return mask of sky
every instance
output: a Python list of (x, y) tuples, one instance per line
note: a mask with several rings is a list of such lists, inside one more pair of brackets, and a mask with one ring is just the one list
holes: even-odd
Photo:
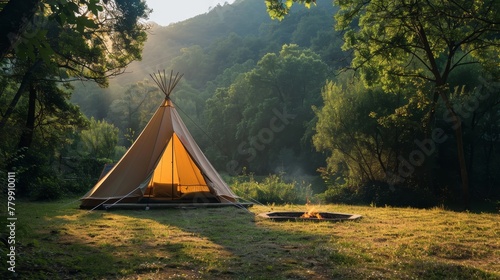
[(206, 13), (218, 4), (224, 5), (224, 2), (233, 3), (235, 0), (192, 0), (186, 1), (164, 0), (146, 0), (148, 7), (153, 9), (153, 12), (150, 16), (149, 20), (155, 22), (160, 25), (164, 26), (191, 18), (197, 15)]

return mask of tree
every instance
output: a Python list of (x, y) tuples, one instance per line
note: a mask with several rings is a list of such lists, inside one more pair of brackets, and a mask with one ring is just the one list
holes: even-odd
[[(10, 144), (2, 147), (2, 153), (10, 156), (0, 163), (11, 168), (20, 168), (34, 177), (47, 175), (60, 146), (69, 140), (67, 131), (83, 125), (83, 119), (77, 106), (69, 104), (70, 92), (71, 87), (68, 82), (75, 79), (82, 80), (93, 80), (101, 86), (107, 86), (108, 77), (120, 74), (129, 63), (141, 57), (141, 50), (146, 37), (146, 26), (138, 20), (147, 17), (149, 10), (142, 0), (105, 0), (101, 1), (51, 0), (44, 0), (32, 5), (36, 11), (19, 21), (12, 21), (12, 32), (7, 35), (10, 40), (7, 47), (0, 45), (1, 51), (8, 49), (7, 55), (2, 55), (2, 77), (8, 81), (8, 91), (1, 92), (0, 125), (1, 135), (5, 136), (8, 128), (10, 138), (17, 138), (17, 145), (12, 145), (11, 140), (5, 139), (0, 140)], [(5, 5), (0, 5), (0, 23), (14, 15), (19, 14), (20, 5), (11, 0)], [(32, 172), (39, 166), (44, 168), (43, 172)], [(14, 14), (6, 13), (12, 5)], [(48, 145), (44, 145), (48, 138), (54, 141)], [(31, 184), (36, 180), (26, 180), (26, 186)], [(60, 136), (56, 140), (49, 135)], [(41, 153), (41, 148), (45, 148), (45, 153)], [(22, 162), (15, 159), (22, 158)], [(0, 35), (3, 36), (3, 28)]]
[(24, 1), (8, 1), (6, 4), (4, 1), (0, 2), (0, 60), (2, 60), (5, 56), (15, 45), (19, 39), (19, 38), (25, 30), (34, 16), (39, 7), (41, 0), (26, 0)]
[[(107, 85), (107, 76), (120, 74), (124, 67), (132, 61), (139, 58), (142, 45), (145, 40), (144, 26), (137, 21), (141, 18), (147, 17), (148, 10), (144, 3), (138, 0), (118, 0), (116, 1), (98, 1), (82, 2), (78, 4), (71, 1), (55, 1), (46, 3), (53, 13), (45, 16), (45, 6), (39, 7), (40, 19), (32, 24), (33, 33), (41, 34), (45, 36), (35, 36), (22, 43), (11, 58), (7, 66), (18, 67), (19, 71), (7, 70), (6, 74), (19, 81), (20, 85), (0, 120), (0, 130), (4, 127), (21, 97), (25, 92), (29, 90), (29, 104), (25, 131), (32, 130), (35, 111), (36, 88), (38, 82), (52, 81), (67, 82), (68, 78), (73, 77), (93, 80), (103, 86)], [(20, 143), (31, 144), (29, 138), (32, 133), (24, 133)]]
[[(382, 134), (376, 118), (370, 117), (370, 114), (379, 114), (383, 107), (374, 105), (384, 93), (375, 90), (369, 91), (363, 88), (358, 84), (348, 83), (344, 86), (328, 81), (322, 91), (324, 105), (321, 110), (314, 108), (318, 119), (315, 129), (316, 133), (313, 137), (313, 142), (318, 151), (327, 151), (330, 155), (327, 160), (327, 169), (330, 174), (340, 175), (354, 184), (362, 184), (368, 181), (382, 181), (391, 159), (388, 155), (391, 148)], [(383, 104), (387, 107), (394, 107), (387, 104)]]
[(91, 118), (90, 123), (88, 129), (81, 131), (81, 139), (84, 148), (83, 151), (90, 156), (97, 158), (112, 158), (115, 152), (115, 148), (118, 142), (118, 128), (111, 124), (104, 121), (95, 120), (94, 118)]
[[(462, 194), (465, 208), (469, 203), (469, 182), (463, 142), (462, 122), (449, 100), (452, 90), (448, 88), (449, 77), (458, 68), (464, 65), (479, 63), (492, 72), (498, 72), (500, 49), (499, 33), (500, 29), (500, 2), (494, 0), (474, 1), (461, 0), (445, 1), (423, 1), (413, 0), (396, 2), (383, 0), (365, 1), (351, 0), (334, 2), (341, 8), (335, 17), (337, 21), (336, 29), (345, 31), (345, 40), (344, 49), (353, 51), (352, 68), (359, 70), (367, 84), (382, 84), (387, 91), (397, 91), (390, 85), (405, 82), (420, 85), (421, 90), (429, 92), (429, 112), (427, 118), (428, 129), (434, 118), (439, 99), (443, 102), (455, 133), (462, 185)], [(271, 17), (280, 18), (287, 14), (293, 2), (309, 4), (310, 0), (287, 0), (285, 5), (279, 0), (266, 0)]]
[(181, 55), (175, 58), (171, 62), (171, 68), (182, 73), (192, 81), (196, 81), (195, 88), (202, 88), (204, 84), (199, 84), (207, 80), (206, 76), (212, 74), (212, 69), (209, 69), (207, 65), (207, 56), (204, 49), (198, 45), (194, 45), (189, 47), (183, 48), (181, 50)]
[(273, 18), (281, 20), (289, 13), (291, 8), (295, 2), (298, 2), (305, 5), (308, 9), (311, 5), (311, 3), (315, 4), (317, 0), (265, 0), (265, 2), (269, 15)]
[(148, 80), (143, 80), (132, 85), (124, 92), (120, 98), (114, 100), (111, 104), (109, 109), (110, 113), (106, 119), (113, 123), (124, 133), (128, 133), (125, 145), (130, 146), (145, 126), (152, 116), (163, 96), (156, 85), (154, 85)]
[[(233, 168), (232, 173), (244, 166), (255, 172), (262, 173), (274, 172), (288, 161), (287, 167), (305, 172), (310, 171), (315, 162), (315, 157), (310, 155), (311, 145), (311, 135), (307, 132), (312, 129), (311, 124), (314, 114), (311, 107), (320, 103), (320, 97), (321, 87), (328, 73), (328, 67), (323, 63), (318, 55), (308, 49), (303, 49), (296, 45), (283, 45), (280, 53), (268, 53), (262, 57), (254, 68), (238, 76), (228, 88), (219, 88), (214, 96), (207, 100), (206, 113), (209, 120), (208, 129), (219, 132), (212, 138), (221, 139), (220, 146), (234, 153), (229, 155), (230, 159), (238, 162), (238, 168)], [(291, 164), (290, 159), (294, 159), (295, 164)], [(220, 133), (221, 126), (224, 131)]]
[[(358, 194), (363, 201), (369, 203), (375, 201), (403, 205), (416, 205), (420, 203), (416, 196), (413, 201), (404, 199), (411, 193), (421, 193), (431, 190), (431, 185), (427, 183), (426, 170), (432, 168), (434, 162), (432, 154), (427, 159), (419, 158), (420, 162), (415, 166), (401, 166), (400, 160), (401, 156), (411, 153), (414, 149), (414, 140), (418, 139), (419, 144), (424, 143), (428, 146), (427, 142), (423, 141), (423, 131), (419, 120), (424, 112), (418, 109), (416, 102), (408, 102), (406, 93), (390, 94), (383, 91), (381, 87), (366, 88), (363, 83), (355, 82), (346, 72), (338, 77), (336, 82), (328, 81), (322, 91), (323, 104), (321, 108), (314, 107), (317, 118), (313, 143), (317, 150), (327, 153), (326, 168), (318, 169), (324, 178), (328, 180), (331, 188), (346, 188)], [(399, 168), (405, 168), (405, 185), (388, 177), (387, 174), (398, 174)], [(413, 87), (406, 90), (412, 92)], [(409, 160), (414, 163), (414, 158)], [(430, 193), (425, 198), (431, 197)]]
[[(126, 44), (130, 44), (143, 31), (137, 23), (137, 19), (146, 18), (150, 11), (142, 0), (82, 0), (78, 1), (70, 0), (29, 0), (23, 1), (7, 0), (0, 3), (0, 56), (2, 60), (8, 52), (13, 49), (18, 52), (46, 50), (45, 58), (49, 58), (51, 52), (50, 47), (44, 39), (46, 22), (56, 21), (63, 28), (71, 27), (81, 36), (91, 39), (89, 34), (99, 30), (104, 39), (110, 32), (115, 31), (113, 42), (121, 41)], [(91, 44), (96, 44), (97, 40), (92, 40)], [(101, 27), (106, 26), (106, 31)], [(32, 29), (29, 33), (26, 29)], [(106, 42), (102, 40), (101, 44)]]
[[(81, 1), (77, 4), (69, 0), (64, 1), (50, 1), (39, 7), (37, 11), (37, 20), (30, 24), (28, 33), (33, 35), (20, 41), (12, 55), (6, 63), (10, 67), (22, 64), (25, 70), (18, 73), (6, 72), (11, 78), (19, 80), (20, 85), (17, 91), (0, 121), (0, 130), (4, 127), (21, 96), (35, 80), (34, 74), (38, 71), (46, 76), (37, 78), (39, 79), (67, 82), (69, 78), (88, 79), (95, 81), (102, 86), (106, 86), (108, 77), (120, 74), (127, 65), (134, 60), (141, 58), (141, 50), (146, 37), (145, 31), (146, 27), (138, 21), (142, 18), (147, 18), (149, 11), (146, 5), (139, 0), (93, 1)], [(47, 9), (53, 12), (45, 15)]]

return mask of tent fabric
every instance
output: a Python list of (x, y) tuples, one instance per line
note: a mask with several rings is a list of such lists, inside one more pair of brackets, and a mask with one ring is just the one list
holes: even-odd
[(194, 192), (190, 190), (209, 191), (207, 184), (199, 168), (187, 152), (184, 146), (180, 141), (176, 134), (174, 133), (167, 146), (162, 157), (159, 162), (148, 187), (152, 187), (156, 184), (162, 184), (168, 181), (170, 185), (174, 184), (183, 188), (183, 193)]
[(116, 165), (103, 177), (97, 183), (90, 191), (81, 198), (81, 207), (92, 207), (111, 201), (117, 201), (121, 199), (128, 202), (133, 201), (138, 201), (145, 196), (150, 198), (179, 199), (186, 197), (207, 196), (216, 198), (221, 202), (234, 202), (238, 198), (231, 190), (205, 156), (190, 134), (170, 100), (166, 98), (134, 143)]

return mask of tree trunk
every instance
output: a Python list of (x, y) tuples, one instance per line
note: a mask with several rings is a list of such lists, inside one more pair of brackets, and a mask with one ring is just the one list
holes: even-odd
[(464, 147), (463, 142), (463, 138), (462, 125), (460, 120), (458, 120), (458, 127), (455, 131), (457, 144), (457, 150), (459, 163), (460, 167), (460, 171), (462, 183), (462, 194), (463, 204), (465, 209), (469, 209), (469, 205), (470, 201), (469, 196), (469, 181), (468, 174), (465, 157)]
[(453, 123), (452, 128), (454, 129), (455, 133), (457, 148), (457, 153), (462, 185), (462, 193), (463, 207), (468, 210), (470, 201), (469, 196), (469, 181), (467, 168), (464, 149), (463, 139), (462, 122), (460, 118), (456, 113), (450, 103), (448, 98), (441, 87), (439, 87), (435, 90), (439, 90), (441, 96), (448, 110), (451, 115)]
[[(455, 131), (457, 146), (457, 153), (460, 170), (462, 185), (462, 196), (465, 210), (469, 208), (469, 188), (468, 175), (464, 151), (463, 140), (462, 124), (461, 120), (454, 110), (450, 103), (447, 95), (445, 92), (444, 87), (447, 83), (447, 78), (452, 70), (448, 67), (442, 73), (439, 69), (437, 61), (432, 50), (432, 48), (422, 23), (418, 22), (418, 32), (431, 68), (431, 71), (435, 78), (435, 90), (433, 98), (433, 102), (431, 105), (431, 109), (429, 121), (431, 122), (434, 118), (435, 110), (438, 99), (440, 95), (452, 117), (453, 123), (453, 128)], [(450, 60), (454, 55), (450, 55), (448, 58), (448, 66), (450, 65)]]
[(30, 85), (32, 81), (33, 75), (37, 70), (40, 65), (42, 64), (42, 60), (39, 60), (34, 63), (24, 75), (20, 85), (14, 97), (10, 103), (5, 113), (0, 121), (0, 130), (5, 126), (10, 116), (13, 112), (18, 102), (22, 95), (26, 90), (29, 85)]
[(469, 146), (469, 157), (467, 167), (468, 165), (469, 182), (474, 188), (474, 185), (477, 185), (477, 182), (474, 181), (478, 178), (476, 177), (474, 173), (475, 172), (474, 168), (474, 164), (475, 152), (476, 152), (475, 147), (475, 141), (473, 140), (471, 140)]
[(33, 138), (34, 130), (35, 126), (36, 100), (36, 87), (32, 84), (30, 85), (29, 94), (28, 113), (27, 115), (25, 128), (24, 128), (19, 141), (18, 146), (19, 149), (24, 148), (30, 148)]

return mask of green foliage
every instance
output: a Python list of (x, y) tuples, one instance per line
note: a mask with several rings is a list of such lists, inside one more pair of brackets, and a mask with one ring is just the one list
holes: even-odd
[(431, 125), (435, 120), (435, 113), (438, 101), (442, 101), (450, 118), (448, 123), (454, 131), (458, 167), (464, 207), (469, 207), (469, 172), (466, 160), (467, 149), (464, 145), (464, 133), (462, 123), (450, 101), (452, 93), (449, 86), (449, 78), (459, 68), (471, 64), (478, 64), (498, 78), (499, 57), (500, 53), (498, 33), (498, 15), (494, 12), (500, 8), (498, 1), (491, 0), (471, 3), (470, 1), (429, 1), (423, 2), (415, 1), (388, 4), (383, 1), (372, 1), (365, 3), (354, 1), (335, 1), (341, 7), (336, 16), (338, 30), (346, 30), (344, 49), (354, 51), (354, 56), (351, 65), (360, 70), (367, 85), (382, 85), (386, 91), (392, 91), (404, 83), (414, 85), (428, 96), (430, 103), (426, 129), (430, 132)]
[(238, 161), (238, 170), (244, 165), (249, 167), (253, 172), (264, 173), (275, 172), (277, 167), (283, 165), (284, 156), (292, 153), (294, 158), (302, 159), (293, 163), (287, 161), (286, 172), (291, 172), (295, 169), (307, 170), (307, 165), (317, 159), (304, 153), (310, 151), (310, 135), (306, 133), (308, 129), (307, 124), (314, 116), (310, 106), (319, 104), (318, 96), (322, 84), (327, 74), (328, 68), (321, 60), (318, 55), (308, 49), (302, 49), (296, 45), (284, 45), (278, 54), (268, 53), (259, 60), (256, 67), (246, 73), (239, 75), (229, 87), (217, 89), (216, 94), (207, 101), (206, 113), (208, 117), (208, 130), (214, 132), (213, 137), (218, 143), (223, 143), (224, 150), (228, 150), (226, 163), (231, 160)]
[[(494, 172), (499, 169), (498, 114), (498, 27), (488, 25), (498, 20), (496, 1), (481, 1), (472, 5), (465, 1), (416, 1), (388, 4), (384, 1), (336, 1), (334, 7), (329, 1), (318, 1), (317, 6), (307, 10), (297, 4), (315, 3), (315, 1), (296, 0), (241, 1), (218, 7), (203, 15), (166, 27), (154, 26), (146, 43), (145, 25), (136, 24), (136, 19), (148, 16), (145, 4), (137, 0), (104, 1), (48, 1), (44, 14), (40, 13), (43, 30), (34, 25), (27, 27), (32, 39), (22, 41), (15, 52), (15, 59), (3, 60), (0, 78), (0, 124), (5, 122), (8, 129), (0, 133), (0, 169), (17, 168), (21, 174), (47, 177), (46, 185), (56, 197), (59, 190), (50, 183), (60, 180), (60, 189), (82, 193), (94, 183), (105, 162), (116, 160), (125, 148), (104, 140), (93, 141), (89, 129), (80, 136), (88, 143), (84, 145), (78, 134), (85, 123), (77, 107), (67, 103), (71, 88), (48, 80), (92, 79), (105, 87), (109, 75), (113, 76), (134, 59), (144, 56), (144, 61), (129, 66), (128, 73), (110, 80), (110, 88), (103, 89), (79, 82), (74, 84), (76, 91), (72, 98), (87, 116), (113, 124), (118, 130), (118, 145), (129, 146), (146, 124), (162, 97), (146, 78), (151, 72), (165, 68), (183, 72), (185, 77), (172, 96), (183, 119), (199, 145), (219, 171), (235, 175), (245, 167), (259, 175), (285, 171), (289, 174), (313, 174), (319, 166), (330, 187), (325, 195), (328, 201), (391, 203), (406, 203), (412, 196), (442, 202), (453, 193), (458, 182), (454, 130), (445, 106), (450, 105), (462, 118), (465, 153), (475, 197), (498, 197), (499, 176)], [(400, 178), (401, 157), (408, 162), (410, 154), (419, 148), (414, 141), (426, 139), (435, 128), (443, 129), (448, 141), (435, 146), (434, 151), (406, 177)], [(37, 90), (33, 143), (29, 152), (18, 150), (21, 136), (30, 133), (27, 124), (30, 99), (26, 93), (30, 86)], [(287, 197), (272, 186), (290, 189), (290, 180), (273, 178), (266, 182), (273, 191), (272, 195), (249, 183), (255, 197)], [(353, 80), (332, 73), (347, 65), (359, 70)], [(19, 187), (27, 189), (41, 188), (35, 180), (25, 180)], [(99, 16), (82, 17), (82, 13), (111, 16), (106, 22), (98, 22)], [(282, 21), (271, 21), (267, 10)], [(13, 111), (8, 108), (19, 97)], [(415, 205), (424, 205), (415, 197)]]
[[(22, 60), (41, 60), (47, 65), (59, 67), (58, 75), (62, 78), (71, 77), (78, 77), (86, 79), (91, 79), (103, 85), (107, 85), (107, 77), (120, 73), (122, 68), (134, 60), (140, 58), (141, 49), (146, 38), (145, 25), (141, 23), (139, 19), (146, 19), (150, 11), (144, 2), (139, 0), (85, 1), (74, 2), (66, 0), (60, 1), (47, 0), (41, 1), (35, 18), (28, 25), (24, 33), (15, 45), (14, 56)], [(106, 20), (103, 20), (105, 14)]]
[(304, 5), (305, 7), (310, 8), (311, 3), (315, 4), (317, 0), (267, 0), (265, 1), (266, 5), (268, 14), (269, 13), (270, 17), (274, 19), (283, 20), (284, 16), (288, 14), (290, 10), (294, 3), (299, 3)]
[[(381, 83), (388, 89), (396, 81), (409, 79), (415, 82), (419, 81), (432, 82), (439, 86), (446, 83), (450, 73), (461, 66), (479, 62), (479, 57), (495, 55), (498, 57), (498, 30), (495, 25), (499, 16), (491, 12), (498, 9), (498, 2), (493, 0), (483, 1), (473, 4), (466, 0), (449, 2), (437, 1), (420, 2), (416, 1), (404, 2), (386, 5), (385, 1), (373, 1), (366, 3), (354, 1), (335, 1), (341, 10), (335, 15), (337, 22), (336, 29), (346, 31), (344, 49), (354, 51), (353, 67), (361, 70), (365, 79), (368, 83)], [(468, 17), (463, 17), (464, 11), (468, 13)], [(498, 60), (489, 62), (498, 65)]]
[(86, 192), (97, 182), (100, 175), (105, 165), (114, 162), (110, 159), (106, 158), (83, 157), (78, 159), (73, 173), (67, 174), (66, 175), (68, 178), (68, 184), (71, 188), (70, 191), (75, 194), (82, 195)]
[(64, 194), (76, 194), (81, 195), (97, 182), (99, 176), (105, 164), (118, 161), (125, 152), (125, 148), (121, 146), (117, 146), (119, 130), (114, 125), (102, 120), (98, 120), (91, 118), (88, 129), (79, 131), (77, 134), (73, 135), (74, 139), (72, 145), (60, 151), (61, 155), (58, 174), (63, 179), (62, 183)]
[(284, 204), (291, 203), (302, 204), (306, 203), (308, 198), (312, 197), (311, 185), (307, 185), (304, 183), (299, 183), (295, 181), (289, 182), (285, 182), (283, 178), (283, 174), (271, 174), (263, 179), (262, 182), (257, 182), (252, 175), (245, 176), (245, 175), (237, 177), (232, 183), (231, 186), (232, 190), (238, 195), (246, 199), (250, 198), (265, 204)]
[[(315, 109), (318, 120), (316, 124), (316, 133), (313, 137), (314, 144), (317, 150), (329, 152), (326, 172), (332, 175), (341, 176), (342, 180), (347, 180), (354, 184), (363, 184), (370, 181), (388, 181), (387, 173), (397, 173), (399, 159), (398, 156), (413, 148), (412, 138), (419, 137), (419, 116), (414, 116), (418, 111), (407, 101), (402, 93), (397, 95), (385, 93), (380, 89), (367, 89), (360, 83), (353, 81), (347, 81), (342, 85), (329, 82), (324, 88), (322, 93), (324, 104), (321, 110)], [(413, 114), (404, 113), (410, 108)]]
[[(57, 1), (49, 0), (42, 1), (37, 11), (37, 17), (27, 25), (26, 32), (16, 44), (14, 51), (6, 59), (2, 60), (0, 106), (1, 153), (3, 157), (0, 163), (1, 169), (18, 171), (20, 194), (39, 199), (56, 199), (73, 188), (62, 180), (67, 168), (74, 169), (63, 164), (66, 158), (73, 158), (74, 155), (67, 157), (68, 148), (72, 144), (74, 132), (86, 126), (86, 119), (80, 114), (79, 107), (69, 102), (72, 88), (67, 81), (75, 78), (93, 80), (101, 86), (107, 86), (107, 77), (119, 74), (126, 65), (139, 57), (146, 37), (145, 26), (139, 20), (146, 18), (149, 12), (144, 1), (136, 0), (94, 1)], [(117, 131), (93, 120), (91, 130), (81, 133), (85, 144), (82, 152), (92, 153), (99, 157), (113, 157), (117, 140)], [(100, 133), (106, 136), (99, 140)]]
[[(500, 51), (498, 33), (498, 14), (499, 2), (492, 0), (472, 3), (468, 1), (428, 1), (424, 2), (418, 1), (391, 3), (382, 0), (365, 2), (354, 0), (350, 1), (333, 1), (340, 9), (335, 15), (336, 29), (344, 31), (344, 50), (349, 50), (353, 52), (351, 67), (358, 70), (366, 86), (376, 88), (381, 86), (384, 91), (397, 94), (403, 87), (415, 87), (414, 94), (407, 95), (408, 104), (415, 104), (418, 110), (425, 109), (428, 113), (419, 123), (428, 136), (435, 129), (437, 107), (444, 105), (447, 125), (451, 127), (456, 147), (456, 156), (458, 167), (451, 164), (444, 168), (460, 170), (462, 193), (465, 207), (467, 207), (469, 194), (469, 173), (473, 166), (467, 165), (466, 160), (468, 150), (464, 143), (466, 136), (459, 114), (453, 101), (454, 97), (450, 77), (461, 68), (471, 64), (481, 65), (482, 69), (498, 79), (499, 58)], [(276, 5), (268, 5), (268, 11), (271, 16), (280, 18), (286, 13), (293, 2), (303, 3), (304, 1), (287, 1), (288, 6), (279, 1), (267, 1)], [(415, 112), (410, 106), (403, 106), (397, 110), (405, 118)], [(443, 158), (443, 149), (439, 155), (439, 163), (445, 166)], [(396, 113), (390, 117), (395, 121)], [(378, 120), (385, 122), (387, 118)], [(433, 172), (428, 169), (427, 173)], [(404, 161), (400, 160), (402, 166)]]
[(131, 138), (125, 137), (127, 141), (121, 143), (129, 147), (142, 130), (155, 112), (164, 96), (157, 87), (147, 80), (143, 80), (129, 86), (124, 92), (116, 93), (117, 97), (109, 106), (107, 120), (115, 125), (123, 134), (132, 133), (134, 137)]
[[(19, 196), (48, 199), (55, 199), (60, 197), (63, 193), (61, 181), (57, 167), (60, 160), (59, 153), (65, 146), (71, 144), (70, 135), (77, 129), (83, 127), (86, 123), (77, 106), (69, 103), (69, 87), (59, 87), (52, 81), (39, 81), (34, 88), (37, 95), (35, 100), (27, 97), (21, 96), (17, 105), (19, 109), (13, 112), (7, 123), (9, 126), (3, 128), (8, 133), (3, 133), (0, 139), (3, 158), (0, 162), (0, 168), (8, 172), (15, 172), (20, 181), (17, 187)], [(34, 124), (33, 128), (25, 127), (26, 119), (30, 118), (23, 110), (33, 101), (32, 120)], [(5, 95), (9, 101), (15, 93), (7, 91)], [(16, 148), (22, 143), (32, 143), (20, 149)], [(20, 142), (24, 137), (28, 138), (28, 142)]]
[[(297, 108), (299, 118), (281, 135), (279, 141), (267, 148), (274, 152), (270, 163), (262, 156), (251, 165), (260, 173), (276, 172), (276, 168), (292, 155), (299, 155), (301, 161), (314, 161), (314, 167), (302, 162), (289, 169), (302, 169), (311, 175), (324, 158), (319, 154), (310, 157), (313, 120), (314, 116), (310, 108), (313, 103), (320, 105), (319, 91), (330, 70), (324, 66), (335, 64), (340, 51), (340, 43), (336, 42), (327, 48), (323, 45), (315, 45), (315, 49), (321, 53), (321, 57), (306, 50), (319, 33), (318, 29), (326, 32), (323, 27), (332, 25), (333, 21), (329, 15), (333, 8), (329, 3), (318, 4), (318, 9), (298, 9), (290, 15), (291, 19), (283, 21), (290, 23), (291, 27), (271, 21), (265, 12), (265, 6), (255, 1), (241, 1), (232, 5), (225, 5), (185, 22), (166, 27), (154, 26), (145, 48), (143, 61), (130, 66), (128, 73), (110, 81), (111, 90), (104, 90), (99, 94), (93, 90), (89, 95), (89, 87), (78, 86), (75, 99), (87, 115), (113, 122), (120, 130), (120, 144), (128, 146), (129, 142), (122, 142), (122, 135), (128, 134), (127, 125), (128, 108), (124, 104), (136, 97), (123, 96), (132, 84), (160, 68), (173, 69), (185, 74), (183, 80), (177, 87), (172, 97), (184, 121), (199, 144), (219, 170), (229, 172), (227, 165), (233, 160), (239, 161), (238, 169), (247, 164), (247, 155), (241, 155), (237, 149), (238, 145), (256, 137), (261, 128), (269, 128), (269, 119), (274, 117), (273, 108), (283, 112), (283, 105), (276, 91), (268, 93), (273, 84), (261, 84), (259, 88), (249, 88), (250, 84), (260, 84), (258, 80), (249, 81), (244, 75), (253, 71), (257, 62), (269, 53), (277, 54), (279, 60), (285, 60), (278, 55), (284, 44), (296, 42), (301, 44), (292, 48), (304, 50), (304, 61), (298, 55), (293, 62), (291, 50), (287, 58), (288, 62), (280, 62), (276, 68), (288, 68), (279, 71), (278, 76), (270, 77), (279, 81), (282, 92), (296, 95), (288, 100), (286, 106)], [(136, 137), (145, 123), (135, 121), (133, 125), (133, 133)], [(287, 147), (281, 148), (280, 143), (289, 132), (294, 134), (287, 138)], [(245, 120), (238, 129), (244, 107), (251, 107), (246, 112)], [(254, 121), (251, 115), (257, 110), (266, 110)], [(267, 98), (262, 104), (253, 104), (262, 97)], [(234, 141), (236, 129), (241, 137)], [(252, 130), (251, 134), (244, 129), (252, 125)], [(328, 35), (333, 36), (334, 30), (329, 28)], [(304, 100), (295, 97), (304, 94)], [(146, 107), (138, 110), (145, 111)]]
[(83, 148), (81, 152), (86, 155), (97, 158), (113, 158), (115, 150), (118, 140), (118, 129), (112, 124), (108, 123), (104, 121), (95, 120), (94, 118), (91, 118), (89, 126), (87, 130), (82, 130), (80, 136), (83, 144)]
[(336, 185), (332, 185), (323, 193), (316, 195), (323, 203), (342, 203), (358, 205), (386, 205), (402, 207), (410, 207), (427, 208), (432, 207), (440, 203), (439, 198), (434, 195), (431, 189), (423, 188), (417, 188), (409, 186), (391, 186), (385, 182), (375, 181), (371, 182), (366, 182), (361, 185), (350, 184)]
[(54, 176), (45, 176), (43, 177), (39, 177), (35, 179), (37, 181), (33, 185), (30, 197), (36, 200), (56, 200), (61, 198), (65, 193), (63, 187), (61, 186), (62, 182), (60, 179)]
[[(497, 188), (500, 177), (492, 174), (500, 167), (500, 158), (498, 153), (500, 145), (499, 137), (500, 133), (499, 113), (500, 105), (500, 83), (490, 76), (482, 76), (483, 71), (478, 71), (477, 66), (469, 66), (462, 69), (450, 77), (453, 93), (450, 97), (450, 102), (462, 121), (464, 128), (464, 142), (467, 148), (467, 163), (469, 167), (471, 185), (473, 189), (473, 196), (477, 199), (484, 199), (488, 200), (499, 195), (500, 188)], [(455, 174), (454, 166), (449, 167), (443, 164), (440, 168), (440, 175), (436, 179), (444, 185), (449, 184), (443, 178), (449, 178)], [(448, 127), (451, 115), (442, 109), (437, 112), (439, 117), (437, 124), (441, 127)], [(445, 146), (440, 151), (439, 162), (453, 161), (454, 153)], [(452, 141), (453, 128), (447, 130)], [(476, 71), (477, 75), (470, 75)]]
[[(436, 113), (437, 118), (435, 131), (444, 133), (442, 142), (426, 135), (424, 128), (426, 103), (413, 97), (407, 98), (404, 91), (397, 95), (384, 93), (380, 88), (367, 89), (360, 83), (349, 81), (342, 84), (328, 83), (323, 90), (324, 107), (316, 110), (318, 121), (316, 125), (316, 133), (313, 138), (316, 148), (328, 152), (327, 167), (321, 170), (331, 188), (324, 194), (326, 201), (337, 202), (342, 199), (347, 202), (370, 203), (371, 201), (392, 205), (427, 206), (431, 203), (452, 202), (456, 192), (450, 185), (450, 178), (457, 180), (456, 165), (447, 164), (454, 161), (453, 144), (453, 131), (447, 128), (451, 119), (445, 108), (440, 108)], [(498, 135), (490, 130), (497, 131), (498, 122), (491, 122), (490, 115), (497, 115), (498, 102), (497, 85), (480, 78), (481, 82), (458, 76), (450, 76), (464, 86), (456, 87), (456, 92), (450, 99), (465, 125), (465, 143), (470, 149), (468, 153), (468, 162), (476, 199), (483, 199), (497, 195), (498, 190), (490, 183), (499, 179), (495, 176), (491, 176), (491, 165), (497, 166), (496, 153), (490, 148), (498, 146), (498, 141), (485, 135)], [(389, 188), (379, 188), (380, 184), (389, 184)], [(472, 73), (470, 68), (464, 72)], [(479, 170), (473, 166), (482, 166)]]

